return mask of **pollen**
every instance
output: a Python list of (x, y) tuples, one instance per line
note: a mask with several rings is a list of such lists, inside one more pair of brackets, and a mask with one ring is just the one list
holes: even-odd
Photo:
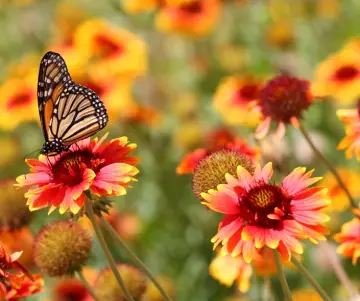
[(249, 205), (254, 208), (252, 209), (259, 210), (265, 210), (274, 208), (277, 204), (277, 203), (281, 202), (282, 196), (281, 191), (279, 191), (278, 187), (270, 185), (267, 185), (262, 187), (257, 187), (252, 190), (250, 190), (248, 197)]

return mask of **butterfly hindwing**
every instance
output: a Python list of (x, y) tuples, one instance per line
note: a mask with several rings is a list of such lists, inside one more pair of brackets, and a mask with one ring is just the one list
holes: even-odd
[(57, 100), (54, 107), (53, 115), (50, 121), (50, 132), (52, 136), (51, 138), (57, 138), (61, 139), (64, 145), (70, 145), (80, 140), (88, 137), (94, 134), (106, 125), (108, 118), (105, 107), (97, 94), (90, 89), (73, 83), (68, 83), (64, 85), (64, 89)]

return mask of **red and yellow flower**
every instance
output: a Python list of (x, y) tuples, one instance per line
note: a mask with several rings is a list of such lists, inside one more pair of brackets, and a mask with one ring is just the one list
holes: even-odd
[(161, 8), (156, 17), (156, 27), (160, 30), (166, 32), (174, 32), (191, 36), (203, 36), (209, 33), (213, 29), (217, 22), (221, 11), (221, 4), (219, 0), (183, 0), (181, 1), (175, 1), (178, 3), (167, 3), (163, 6)]
[(234, 136), (229, 130), (225, 129), (219, 129), (214, 131), (209, 134), (206, 140), (207, 144), (206, 148), (199, 148), (187, 154), (180, 162), (176, 170), (177, 174), (181, 175), (186, 174), (190, 174), (194, 172), (195, 168), (199, 161), (215, 151), (223, 149), (234, 150), (247, 157), (253, 162), (257, 162), (256, 161), (259, 157), (259, 150), (256, 148), (249, 145), (246, 141)]
[(4, 83), (0, 87), (0, 92), (2, 96), (0, 100), (0, 128), (7, 130), (11, 130), (15, 129), (18, 125), (24, 122), (35, 120), (38, 118), (37, 105), (37, 97), (36, 86), (32, 84), (30, 80), (25, 79), (11, 78)]
[(244, 261), (241, 256), (233, 257), (229, 255), (221, 256), (223, 255), (219, 255), (215, 258), (214, 258), (209, 267), (209, 272), (211, 276), (225, 286), (230, 287), (236, 282), (237, 287), (239, 291), (243, 293), (247, 292), (250, 286), (250, 279), (252, 275), (253, 271), (252, 266)]
[(342, 226), (341, 233), (336, 234), (334, 237), (337, 241), (341, 243), (337, 250), (338, 253), (348, 258), (352, 258), (353, 266), (357, 263), (358, 258), (360, 258), (360, 217), (357, 217), (346, 223)]
[(312, 83), (311, 89), (314, 96), (321, 97), (333, 97), (339, 104), (346, 104), (353, 103), (360, 94), (360, 63), (359, 54), (354, 51), (349, 51), (349, 47), (344, 49), (330, 56), (318, 65), (315, 72), (315, 77)]
[(97, 76), (97, 78), (107, 78), (112, 75), (126, 76), (132, 78), (143, 75), (147, 69), (147, 49), (146, 45), (142, 39), (133, 33), (117, 27), (100, 19), (92, 19), (81, 24), (77, 29), (74, 35), (74, 44), (77, 50), (86, 58), (90, 59), (93, 63), (89, 68), (89, 72)]
[(122, 6), (125, 12), (132, 15), (139, 14), (139, 13), (152, 11), (158, 8), (163, 0), (123, 0), (122, 2)]
[(327, 189), (319, 187), (307, 187), (322, 179), (317, 177), (311, 178), (312, 171), (306, 173), (306, 169), (298, 167), (283, 180), (281, 185), (269, 184), (273, 173), (272, 164), (268, 163), (262, 169), (259, 165), (255, 170), (254, 174), (250, 174), (244, 167), (238, 165), (236, 178), (226, 173), (226, 184), (218, 185), (217, 190), (210, 189), (207, 193), (200, 194), (205, 200), (203, 204), (214, 211), (226, 214), (219, 226), (218, 232), (213, 238), (214, 248), (222, 243), (222, 253), (237, 256), (241, 255), (247, 263), (250, 263), (260, 250), (266, 247), (277, 250), (285, 260), (289, 260), (292, 253), (302, 254), (303, 248), (299, 239), (308, 239), (315, 243), (319, 240), (325, 240), (324, 235), (327, 231), (323, 224), (329, 220), (328, 216), (321, 211), (330, 203), (327, 197)]
[[(328, 189), (328, 195), (332, 202), (327, 208), (329, 211), (342, 212), (348, 209), (350, 205), (349, 200), (342, 188), (339, 185), (337, 181), (331, 172), (327, 172), (324, 176), (322, 181), (322, 185)], [(358, 198), (360, 195), (360, 188), (358, 184), (360, 181), (360, 177), (357, 171), (353, 169), (347, 168), (339, 168), (337, 170), (339, 174), (342, 179), (346, 179), (346, 185), (350, 193), (354, 198)]]
[(91, 140), (89, 138), (72, 145), (69, 151), (50, 158), (40, 155), (38, 159), (27, 159), (26, 161), (30, 168), (31, 173), (26, 175), (18, 176), (17, 181), (19, 187), (31, 187), (25, 195), (28, 199), (27, 203), (31, 211), (50, 206), (49, 214), (59, 206), (61, 214), (69, 210), (75, 214), (80, 210), (84, 203), (85, 199), (84, 191), (89, 190), (96, 195), (109, 196), (117, 196), (126, 194), (126, 188), (130, 187), (129, 183), (137, 180), (133, 177), (139, 172), (135, 166), (139, 161), (137, 157), (131, 156), (127, 156), (132, 150), (136, 148), (136, 144), (128, 144), (128, 137), (123, 137), (114, 139), (102, 144), (107, 135), (102, 138)]
[(339, 144), (337, 148), (340, 150), (345, 150), (345, 155), (347, 159), (349, 159), (354, 156), (355, 156), (358, 161), (360, 161), (360, 100), (358, 104), (358, 109), (342, 109), (337, 111), (337, 116), (338, 114), (339, 119), (345, 123), (345, 129), (346, 135)]
[(263, 84), (262, 80), (257, 79), (249, 76), (232, 76), (234, 77), (229, 77), (222, 80), (217, 88), (213, 101), (213, 105), (216, 111), (218, 111), (226, 124), (233, 125), (242, 125), (253, 126), (257, 125), (260, 121), (261, 116), (260, 112), (254, 109), (259, 99), (261, 89)]
[(304, 80), (290, 76), (282, 75), (275, 77), (269, 81), (267, 83), (261, 90), (257, 108), (262, 113), (263, 122), (257, 127), (255, 136), (260, 139), (267, 135), (272, 121), (277, 123), (276, 137), (280, 138), (284, 137), (285, 132), (285, 127), (288, 123), (298, 128), (299, 124), (299, 120), (302, 116), (303, 111), (307, 109), (312, 104), (312, 96), (310, 92), (310, 83)]

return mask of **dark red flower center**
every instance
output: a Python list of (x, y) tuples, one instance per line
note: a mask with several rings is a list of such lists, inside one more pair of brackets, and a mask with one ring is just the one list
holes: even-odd
[(23, 91), (18, 91), (20, 92), (10, 98), (7, 104), (8, 109), (12, 109), (18, 107), (24, 106), (30, 103), (31, 103), (32, 97), (33, 95), (31, 91), (29, 90), (25, 90)]
[(279, 220), (270, 219), (268, 215), (273, 213), (275, 208), (277, 208), (284, 212), (282, 219), (288, 218), (290, 214), (290, 198), (281, 187), (272, 184), (260, 183), (248, 191), (246, 191), (240, 187), (235, 187), (235, 191), (239, 198), (239, 205), (241, 209), (240, 216), (250, 225), (255, 225), (267, 228), (278, 229), (281, 224)]
[(96, 172), (101, 168), (103, 161), (95, 156), (90, 151), (84, 150), (80, 150), (78, 151), (70, 152), (62, 156), (55, 164), (52, 168), (55, 183), (62, 183), (68, 186), (73, 186), (77, 185), (82, 182), (83, 178), (84, 171), (89, 168)]
[(352, 80), (360, 74), (358, 73), (360, 73), (358, 69), (351, 65), (346, 65), (336, 70), (336, 71), (334, 75), (334, 79), (338, 81), (350, 81)]
[(99, 50), (101, 56), (107, 58), (112, 58), (116, 56), (118, 56), (124, 53), (125, 49), (124, 48), (121, 44), (117, 43), (110, 37), (106, 35), (104, 35), (98, 34), (100, 35), (96, 35), (94, 39), (98, 46)]
[(202, 1), (195, 1), (181, 5), (180, 6), (179, 8), (181, 12), (191, 14), (198, 14), (202, 12), (203, 10), (203, 6)]
[(64, 280), (64, 282), (57, 286), (55, 294), (56, 294), (55, 300), (58, 301), (80, 301), (84, 300), (88, 297), (88, 293), (86, 289), (83, 284), (79, 282), (74, 280), (70, 280), (68, 281)]
[(253, 101), (257, 99), (259, 95), (259, 86), (255, 84), (248, 84), (239, 88), (234, 95), (234, 104), (242, 104), (247, 103)]
[(101, 98), (106, 91), (106, 87), (103, 85), (99, 84), (99, 83), (89, 79), (90, 80), (81, 83), (81, 85), (82, 85), (89, 88), (93, 91)]
[(278, 76), (269, 81), (266, 85), (260, 92), (259, 105), (264, 117), (270, 117), (272, 120), (282, 122), (289, 123), (292, 117), (300, 118), (303, 111), (307, 109), (310, 105), (312, 100), (309, 90), (309, 82), (293, 77), (284, 75), (282, 76)]

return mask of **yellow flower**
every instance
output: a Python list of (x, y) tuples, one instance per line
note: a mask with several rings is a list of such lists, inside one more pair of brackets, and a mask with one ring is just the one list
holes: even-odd
[(7, 130), (14, 130), (20, 123), (28, 121), (36, 120), (38, 119), (37, 104), (37, 98), (36, 85), (29, 81), (25, 79), (23, 80), (15, 78), (11, 78), (4, 83), (0, 87), (0, 93), (1, 97), (0, 102), (0, 128)]
[(317, 0), (316, 3), (316, 11), (318, 16), (321, 17), (328, 18), (330, 19), (338, 17), (341, 11), (341, 5), (339, 0)]
[(345, 124), (346, 135), (338, 145), (337, 149), (341, 150), (345, 150), (345, 155), (347, 159), (349, 159), (354, 156), (355, 156), (358, 161), (360, 161), (360, 117), (358, 109), (343, 109), (336, 112), (340, 120), (344, 122)]
[(348, 47), (330, 56), (318, 65), (315, 72), (315, 77), (312, 83), (312, 92), (315, 97), (321, 97), (332, 96), (338, 103), (345, 104), (351, 104), (360, 94), (360, 61), (358, 55), (355, 51), (350, 51)]
[(222, 117), (225, 123), (231, 125), (240, 125), (244, 124), (250, 126), (254, 126), (259, 123), (261, 116), (260, 112), (253, 110), (253, 109), (257, 102), (262, 84), (260, 80), (251, 77), (243, 76), (234, 77), (229, 77), (222, 80), (217, 88), (213, 101), (213, 105)]
[[(158, 289), (152, 282), (148, 282), (145, 293), (144, 294), (141, 299), (143, 301), (165, 301), (164, 297), (161, 294)], [(169, 296), (174, 296), (175, 290), (173, 281), (169, 278), (163, 277), (159, 277), (157, 280), (164, 289)]]
[(54, 21), (55, 25), (54, 27), (55, 31), (54, 38), (54, 42), (63, 44), (67, 45), (71, 45), (73, 42), (73, 36), (74, 32), (78, 25), (84, 21), (86, 17), (85, 11), (82, 8), (82, 7), (74, 3), (74, 1), (68, 0), (60, 1), (56, 8)]
[(3, 169), (7, 167), (16, 160), (19, 156), (19, 143), (15, 139), (11, 137), (3, 136), (4, 137), (0, 137), (0, 169)]
[(125, 12), (132, 15), (144, 12), (155, 10), (160, 4), (161, 0), (122, 0), (122, 6)]
[(192, 150), (200, 146), (204, 143), (204, 125), (196, 121), (189, 121), (182, 123), (180, 127), (174, 132), (174, 136), (173, 138), (175, 146), (180, 148), (184, 150)]
[(96, 63), (89, 67), (89, 72), (97, 76), (97, 78), (107, 78), (112, 75), (128, 76), (132, 78), (143, 75), (147, 69), (147, 49), (146, 45), (142, 39), (136, 35), (124, 29), (119, 28), (101, 19), (92, 19), (81, 24), (77, 29), (74, 35), (74, 45), (81, 55)]
[(321, 298), (315, 290), (311, 289), (300, 289), (293, 292), (292, 293), (293, 301), (319, 301), (323, 300)]
[(194, 1), (184, 0), (182, 1), (173, 1), (174, 4), (162, 6), (158, 14), (156, 20), (156, 26), (160, 31), (167, 32), (172, 32), (192, 36), (203, 36), (209, 33), (214, 27), (218, 20), (221, 7), (220, 0), (198, 0)]
[[(348, 198), (344, 192), (341, 188), (333, 175), (328, 171), (323, 178), (322, 185), (328, 189), (329, 198), (333, 201), (332, 202), (327, 209), (330, 211), (342, 212), (348, 209), (350, 204)], [(342, 179), (346, 179), (346, 184), (352, 196), (356, 198), (360, 196), (360, 187), (358, 183), (360, 182), (360, 176), (357, 171), (347, 168), (339, 168), (338, 171)]]
[(211, 276), (217, 280), (222, 284), (228, 287), (232, 286), (235, 281), (238, 288), (243, 293), (247, 292), (250, 286), (250, 279), (253, 271), (251, 265), (246, 263), (241, 256), (235, 257), (229, 255), (221, 256), (223, 255), (218, 255), (214, 258), (209, 267), (209, 272)]
[(287, 48), (293, 44), (295, 40), (294, 27), (291, 21), (287, 20), (283, 20), (271, 23), (267, 29), (266, 36), (266, 42), (271, 46), (280, 48), (284, 49)]

